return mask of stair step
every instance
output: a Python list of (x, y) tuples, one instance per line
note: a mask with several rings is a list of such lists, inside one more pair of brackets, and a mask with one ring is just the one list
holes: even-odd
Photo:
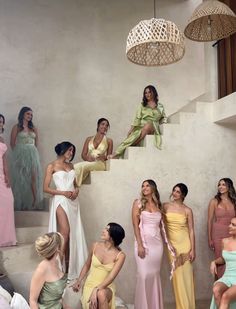
[(38, 237), (48, 232), (48, 227), (46, 226), (35, 226), (31, 227), (20, 227), (16, 228), (16, 235), (17, 241), (19, 244), (22, 243), (34, 243), (34, 242), (37, 238)]
[(48, 226), (49, 218), (49, 212), (47, 211), (15, 211), (15, 223), (16, 227), (23, 227), (42, 226)]

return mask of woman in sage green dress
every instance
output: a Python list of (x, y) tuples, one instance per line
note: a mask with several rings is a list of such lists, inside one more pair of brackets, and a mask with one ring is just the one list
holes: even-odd
[(36, 208), (39, 209), (43, 208), (42, 174), (42, 171), (39, 159), (39, 154), (37, 149), (38, 133), (32, 121), (33, 115), (31, 108), (27, 107), (23, 107), (20, 111), (18, 117), (18, 123), (12, 128), (11, 137), (12, 156), (11, 157), (11, 175), (12, 187), (14, 198), (14, 204), (15, 210), (31, 210)]
[(164, 107), (159, 101), (158, 94), (154, 86), (150, 85), (145, 88), (143, 94), (143, 100), (136, 112), (135, 118), (128, 133), (127, 137), (118, 147), (115, 152), (110, 158), (118, 158), (123, 156), (125, 151), (127, 147), (131, 146), (135, 146), (139, 144), (143, 140), (146, 135), (150, 134), (154, 134), (154, 143), (157, 148), (161, 149), (161, 143), (162, 143), (159, 125), (163, 123), (167, 123), (167, 118), (165, 114)]
[(62, 297), (64, 290), (66, 286), (67, 276), (61, 270), (61, 257), (60, 255), (62, 246), (64, 241), (62, 235), (59, 233), (52, 232), (38, 238), (35, 243), (36, 250), (39, 256), (43, 257), (43, 261), (39, 263), (34, 273), (31, 281), (29, 303), (30, 301), (30, 308), (33, 309), (69, 309), (63, 302)]

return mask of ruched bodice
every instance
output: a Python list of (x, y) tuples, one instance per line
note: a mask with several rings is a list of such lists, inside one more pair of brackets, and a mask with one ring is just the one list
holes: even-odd
[(222, 255), (225, 261), (226, 265), (225, 273), (224, 278), (225, 276), (225, 275), (230, 274), (230, 277), (234, 276), (235, 278), (235, 284), (236, 282), (236, 251), (229, 251), (223, 250), (222, 253)]
[(230, 223), (232, 218), (235, 216), (235, 212), (234, 208), (228, 210), (220, 207), (216, 207), (215, 210), (215, 223), (222, 224), (222, 225), (226, 225), (228, 227)]
[(139, 226), (141, 231), (142, 238), (143, 236), (144, 243), (145, 245), (145, 238), (149, 236), (154, 237), (160, 240), (161, 240), (160, 228), (160, 224), (161, 218), (162, 217), (160, 212), (151, 212), (153, 213), (144, 210), (144, 211), (141, 212), (140, 217), (140, 222)]
[(58, 171), (53, 174), (53, 179), (56, 186), (57, 190), (64, 191), (73, 191), (74, 189), (74, 182), (75, 176), (75, 172), (73, 169), (68, 172), (66, 171)]
[(88, 151), (91, 156), (95, 158), (96, 158), (100, 155), (102, 155), (106, 153), (108, 148), (108, 144), (106, 136), (105, 135), (99, 145), (95, 148), (94, 145), (94, 140), (95, 136), (91, 138), (88, 144)]
[(17, 134), (16, 141), (16, 145), (24, 144), (24, 145), (28, 144), (29, 145), (35, 145), (35, 142), (36, 134), (32, 131), (27, 132), (21, 131)]
[(39, 309), (61, 309), (62, 305), (61, 301), (62, 295), (66, 286), (66, 284), (67, 278), (66, 273), (62, 278), (56, 281), (52, 282), (45, 282), (39, 296)]
[(2, 158), (5, 153), (7, 150), (7, 145), (4, 143), (0, 142), (0, 178), (3, 179), (4, 179), (4, 175), (3, 162)]

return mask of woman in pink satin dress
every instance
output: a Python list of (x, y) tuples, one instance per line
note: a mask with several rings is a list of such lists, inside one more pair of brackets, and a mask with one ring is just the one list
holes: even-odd
[[(233, 182), (230, 178), (221, 178), (218, 183), (218, 191), (215, 197), (210, 201), (208, 209), (208, 241), (210, 249), (215, 251), (215, 259), (221, 257), (222, 253), (222, 239), (229, 237), (228, 227), (230, 223), (232, 218), (236, 216), (236, 194)], [(225, 269), (225, 265), (217, 265), (217, 273), (216, 280), (222, 277)]]
[(141, 199), (134, 200), (132, 211), (132, 219), (136, 241), (135, 242), (135, 256), (137, 267), (137, 276), (134, 309), (163, 309), (163, 300), (160, 273), (163, 251), (163, 245), (160, 227), (162, 216), (160, 209), (161, 205), (159, 193), (156, 184), (153, 180), (145, 180), (142, 185)]
[(0, 247), (16, 245), (15, 225), (14, 222), (14, 201), (12, 191), (10, 185), (8, 170), (6, 160), (6, 155), (7, 147), (1, 135), (3, 133), (4, 129), (5, 120), (4, 116), (0, 114)]

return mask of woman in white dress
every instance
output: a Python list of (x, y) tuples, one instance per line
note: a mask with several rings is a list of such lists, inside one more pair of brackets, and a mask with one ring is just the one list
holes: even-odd
[[(78, 276), (87, 258), (87, 247), (80, 215), (80, 210), (78, 198), (79, 190), (77, 186), (76, 188), (75, 174), (72, 163), (70, 163), (74, 157), (76, 149), (74, 145), (69, 142), (63, 142), (55, 146), (55, 151), (58, 156), (56, 160), (50, 163), (47, 167), (44, 182), (44, 192), (53, 195), (50, 208), (49, 232), (60, 232), (63, 236), (65, 241), (62, 250), (64, 257), (65, 257), (66, 271), (68, 271), (68, 278), (72, 279)], [(52, 179), (55, 183), (56, 189), (53, 189), (50, 185)]]

